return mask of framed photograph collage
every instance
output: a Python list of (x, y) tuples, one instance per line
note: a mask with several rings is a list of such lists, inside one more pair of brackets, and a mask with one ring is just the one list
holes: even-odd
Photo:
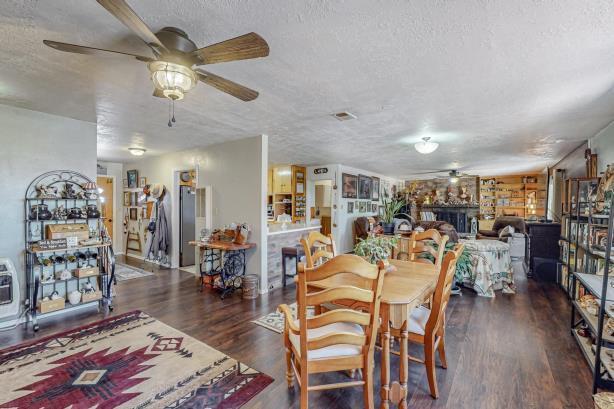
[(381, 185), (380, 178), (363, 175), (355, 175), (342, 173), (342, 198), (347, 199), (360, 199), (355, 201), (347, 201), (346, 205), (347, 213), (350, 214), (358, 213), (377, 214), (379, 208), (378, 203), (381, 196)]

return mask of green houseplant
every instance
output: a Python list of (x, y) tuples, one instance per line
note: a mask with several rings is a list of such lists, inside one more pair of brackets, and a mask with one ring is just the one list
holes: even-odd
[(382, 210), (381, 214), (382, 222), (382, 227), (384, 231), (384, 234), (394, 234), (394, 217), (399, 211), (406, 203), (403, 199), (390, 198), (382, 197), (381, 204), (382, 202)]
[(355, 245), (354, 250), (355, 254), (364, 258), (371, 263), (374, 264), (381, 260), (386, 261), (390, 256), (393, 248), (396, 247), (398, 241), (397, 237), (377, 237), (369, 236), (365, 239), (359, 239), (359, 242)]

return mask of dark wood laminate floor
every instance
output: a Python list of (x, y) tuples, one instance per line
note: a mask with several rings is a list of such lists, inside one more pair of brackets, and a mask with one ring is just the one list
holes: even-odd
[[(543, 284), (517, 276), (517, 295), (498, 294), (494, 300), (478, 297), (468, 290), (463, 290), (464, 296), (453, 298), (448, 311), (447, 349), (448, 370), (438, 369), (437, 373), (441, 396), (437, 401), (429, 396), (424, 368), (420, 364), (410, 363), (410, 408), (525, 409), (592, 408), (590, 372), (568, 330), (569, 308), (563, 294), (555, 285)], [(285, 382), (285, 363), (281, 335), (251, 323), (255, 319), (274, 310), (278, 304), (293, 302), (294, 287), (274, 291), (254, 301), (243, 301), (237, 293), (222, 302), (214, 291), (198, 292), (194, 276), (175, 269), (159, 269), (135, 259), (127, 259), (128, 263), (154, 271), (156, 275), (122, 282), (116, 287), (115, 314), (140, 309), (160, 320), (275, 378), (275, 382), (247, 404), (245, 408), (298, 408), (298, 389), (288, 391)], [(41, 321), (40, 331), (36, 334), (22, 328), (0, 333), (0, 346), (5, 347), (33, 337), (39, 337), (101, 319), (103, 314), (83, 312), (71, 316)], [(338, 391), (310, 393), (310, 408), (363, 408), (361, 389), (347, 389)], [(327, 381), (343, 380), (344, 374), (330, 374), (312, 379)], [(394, 356), (392, 372), (395, 377), (399, 367)], [(379, 390), (375, 390), (376, 408), (379, 403)], [(412, 347), (410, 352), (419, 356), (418, 348)], [(377, 368), (375, 384), (379, 386), (379, 373)]]

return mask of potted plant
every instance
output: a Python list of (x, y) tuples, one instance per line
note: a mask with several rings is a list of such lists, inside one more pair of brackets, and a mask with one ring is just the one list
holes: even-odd
[(359, 239), (359, 242), (355, 245), (354, 250), (355, 254), (364, 258), (371, 263), (375, 264), (380, 260), (386, 262), (390, 256), (393, 248), (396, 247), (398, 241), (397, 237), (368, 236), (366, 239)]
[(382, 199), (382, 210), (381, 215), (382, 223), (382, 227), (384, 231), (384, 234), (394, 234), (394, 217), (406, 203), (403, 199), (388, 198), (384, 197)]

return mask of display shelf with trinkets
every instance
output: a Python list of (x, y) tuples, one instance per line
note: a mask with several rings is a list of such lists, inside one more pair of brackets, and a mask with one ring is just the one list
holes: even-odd
[[(577, 253), (573, 261), (568, 260), (567, 264), (573, 273), (569, 277), (569, 291), (571, 299), (571, 331), (590, 367), (593, 373), (593, 394), (600, 389), (614, 390), (614, 278), (611, 277), (613, 256), (612, 251), (614, 227), (614, 195), (608, 199), (610, 206), (605, 206), (606, 212), (602, 211), (598, 214), (593, 214), (595, 207), (593, 192), (597, 186), (595, 178), (585, 178), (577, 181), (577, 186), (572, 183), (567, 185), (575, 189), (575, 201), (570, 199), (568, 208), (572, 223), (568, 225), (567, 236), (575, 242), (566, 241), (569, 246), (575, 245)], [(598, 253), (603, 246), (603, 254)], [(567, 198), (574, 199), (574, 195)], [(599, 269), (599, 262), (603, 268)], [(575, 226), (571, 225), (575, 220)]]
[(31, 324), (36, 332), (39, 328), (38, 319), (48, 313), (98, 303), (99, 308), (104, 305), (111, 310), (111, 286), (114, 280), (115, 261), (110, 239), (102, 222), (98, 206), (98, 189), (94, 181), (79, 173), (68, 170), (58, 170), (45, 173), (34, 179), (27, 188), (24, 202), (25, 228), (24, 236), (25, 244), (26, 294), (27, 323)]
[(585, 254), (586, 250), (581, 247), (581, 238), (586, 225), (589, 221), (589, 196), (593, 188), (598, 182), (600, 178), (570, 178), (565, 181), (563, 199), (561, 204), (562, 210), (561, 231), (559, 243), (560, 247), (560, 259), (558, 265), (558, 275), (557, 280), (561, 288), (565, 290), (568, 297), (571, 297), (572, 289), (572, 272), (580, 271), (584, 271)]

